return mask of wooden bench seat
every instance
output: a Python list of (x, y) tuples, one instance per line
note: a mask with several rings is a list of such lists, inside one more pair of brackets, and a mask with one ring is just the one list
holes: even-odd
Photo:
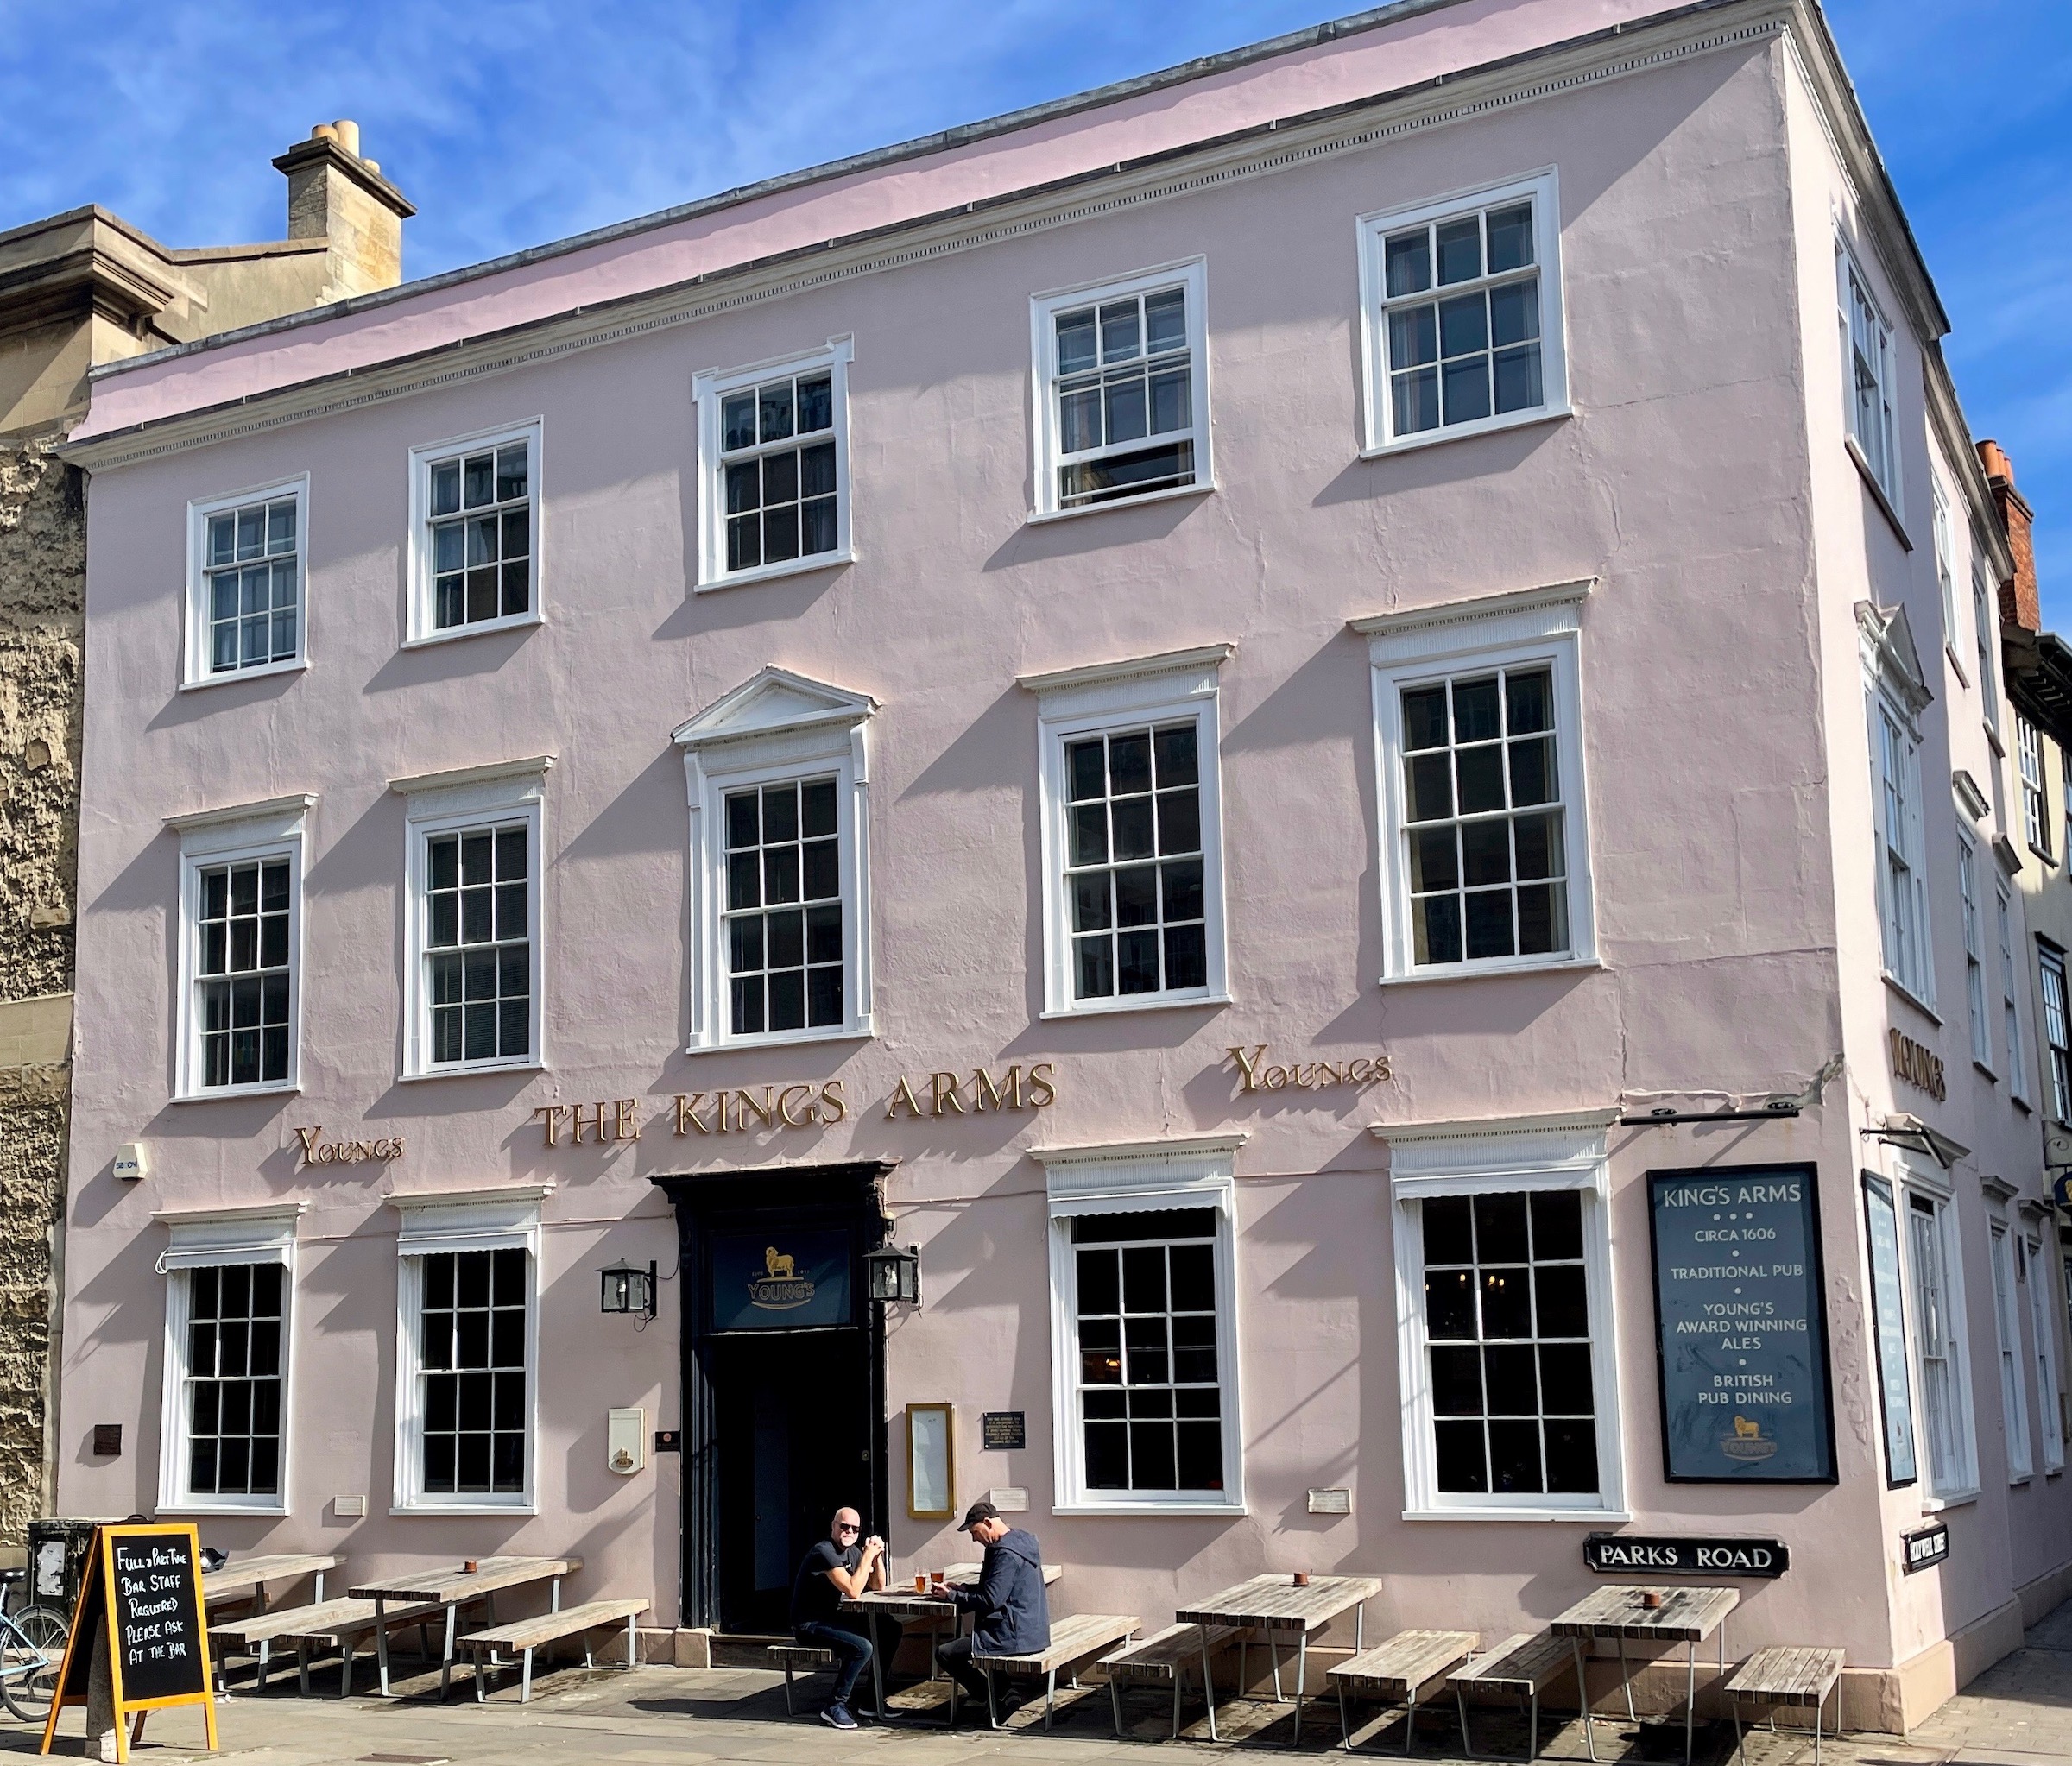
[(522, 1655), (521, 1704), (529, 1701), (534, 1651), (554, 1642), (580, 1635), (584, 1639), (585, 1668), (593, 1666), (590, 1632), (624, 1621), (627, 1630), (627, 1669), (634, 1668), (638, 1661), (636, 1619), (650, 1605), (644, 1598), (595, 1600), (477, 1630), (458, 1639), (458, 1646), (473, 1653), (477, 1701), (486, 1700), (485, 1669), (505, 1665), (493, 1661), (496, 1653), (508, 1650)]
[(1466, 1695), (1469, 1691), (1486, 1690), (1509, 1693), (1528, 1701), (1528, 1763), (1537, 1759), (1538, 1748), (1538, 1702), (1544, 1687), (1563, 1675), (1576, 1675), (1581, 1698), (1580, 1655), (1575, 1641), (1545, 1631), (1536, 1634), (1514, 1634), (1451, 1671), (1448, 1677), (1456, 1693), (1464, 1752), (1473, 1755)]
[(1349, 1694), (1406, 1705), (1404, 1753), (1412, 1750), (1416, 1709), (1427, 1690), (1440, 1683), (1473, 1653), (1478, 1641), (1477, 1632), (1408, 1630), (1328, 1669), (1327, 1677), (1337, 1688), (1346, 1750), (1353, 1750), (1348, 1701)]
[[(342, 1651), (339, 1696), (349, 1693), (353, 1658), (357, 1640), (375, 1631), (376, 1604), (371, 1599), (341, 1598), (290, 1608), (278, 1608), (216, 1623), (211, 1626), (212, 1644), (257, 1651), (259, 1665), (258, 1690), (263, 1690), (269, 1669), (271, 1649), (276, 1643), (293, 1643), (295, 1647), (300, 1687), (304, 1695), (309, 1692), (308, 1646), (313, 1643), (339, 1646)], [(389, 1608), (382, 1617), (382, 1627), (389, 1630), (421, 1624), (442, 1609), (430, 1603)]]
[(1238, 1627), (1176, 1624), (1101, 1658), (1100, 1664), (1108, 1674), (1116, 1736), (1123, 1735), (1121, 1698), (1122, 1687), (1130, 1683), (1172, 1686), (1173, 1737), (1179, 1736), (1182, 1686), (1188, 1674), (1199, 1671), (1206, 1687), (1209, 1671), (1203, 1664), (1239, 1640), (1241, 1634)]
[(995, 1673), (1014, 1677), (1043, 1677), (1046, 1687), (1045, 1727), (1048, 1731), (1053, 1716), (1057, 1675), (1063, 1668), (1076, 1681), (1077, 1670), (1134, 1635), (1140, 1623), (1135, 1616), (1079, 1614), (1052, 1622), (1051, 1644), (1043, 1651), (1014, 1655), (992, 1655), (973, 1650), (971, 1664), (985, 1675), (989, 1697), (989, 1717), (993, 1727), (998, 1728), (997, 1704), (994, 1691)]
[(808, 1675), (823, 1668), (832, 1668), (835, 1665), (834, 1652), (818, 1646), (795, 1642), (771, 1644), (768, 1649), (768, 1657), (783, 1670), (785, 1696), (787, 1716), (794, 1715), (793, 1681), (794, 1673)]
[[(1772, 1706), (1772, 1728), (1775, 1728), (1775, 1706), (1811, 1707), (1814, 1712), (1815, 1762), (1817, 1766), (1826, 1701), (1838, 1683), (1847, 1656), (1843, 1649), (1821, 1646), (1773, 1646), (1758, 1650), (1740, 1663), (1723, 1684), (1735, 1716), (1738, 1757), (1744, 1741), (1740, 1707), (1743, 1701)], [(1835, 1734), (1841, 1734), (1839, 1700)]]

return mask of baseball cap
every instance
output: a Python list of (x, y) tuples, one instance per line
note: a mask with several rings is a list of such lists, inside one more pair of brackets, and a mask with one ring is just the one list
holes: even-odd
[(957, 1530), (970, 1532), (976, 1525), (986, 1521), (1000, 1518), (1000, 1512), (995, 1505), (987, 1501), (976, 1501), (970, 1506)]

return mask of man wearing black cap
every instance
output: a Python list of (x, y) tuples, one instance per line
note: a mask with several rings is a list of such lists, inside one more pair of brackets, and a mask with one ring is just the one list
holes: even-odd
[(951, 1639), (938, 1649), (938, 1660), (978, 1709), (985, 1707), (988, 1693), (986, 1680), (971, 1664), (971, 1654), (1017, 1655), (1042, 1651), (1050, 1645), (1050, 1625), (1040, 1548), (1033, 1534), (1008, 1526), (993, 1504), (982, 1501), (971, 1504), (958, 1528), (984, 1547), (984, 1559), (976, 1587), (949, 1591), (958, 1608), (975, 1613), (973, 1634)]

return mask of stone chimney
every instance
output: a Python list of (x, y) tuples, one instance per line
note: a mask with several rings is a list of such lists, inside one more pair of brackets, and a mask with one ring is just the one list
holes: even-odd
[(288, 237), (292, 239), (326, 239), (330, 247), (325, 300), (339, 300), (396, 286), (401, 280), (401, 223), (416, 211), (398, 189), (381, 176), (378, 161), (361, 156), (359, 129), (356, 122), (343, 119), (315, 126), (309, 137), (272, 161), (288, 180)]
[(2014, 561), (2014, 576), (1999, 588), (2001, 619), (2033, 634), (2041, 631), (2040, 601), (2031, 535), (2032, 509), (2015, 488), (2014, 471), (2008, 457), (1996, 441), (1985, 438), (1976, 447)]

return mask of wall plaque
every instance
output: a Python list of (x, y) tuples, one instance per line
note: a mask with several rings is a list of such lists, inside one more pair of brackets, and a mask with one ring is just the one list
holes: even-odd
[(1947, 1523), (1936, 1523), (1903, 1535), (1901, 1539), (1903, 1571), (1910, 1574), (1941, 1563), (1946, 1560), (1949, 1552), (1949, 1534)]
[(982, 1446), (984, 1450), (1021, 1450), (1027, 1447), (1026, 1412), (982, 1413)]
[(1648, 1174), (1665, 1477), (1674, 1482), (1834, 1482), (1835, 1471), (1815, 1169), (1797, 1164), (1705, 1169)]
[(1721, 1575), (1775, 1579), (1790, 1568), (1789, 1548), (1781, 1540), (1759, 1538), (1633, 1536), (1598, 1532), (1587, 1536), (1582, 1548), (1587, 1567), (1598, 1574)]
[(807, 1232), (719, 1235), (712, 1240), (711, 1329), (717, 1331), (819, 1328), (852, 1324), (850, 1234), (841, 1229)]

